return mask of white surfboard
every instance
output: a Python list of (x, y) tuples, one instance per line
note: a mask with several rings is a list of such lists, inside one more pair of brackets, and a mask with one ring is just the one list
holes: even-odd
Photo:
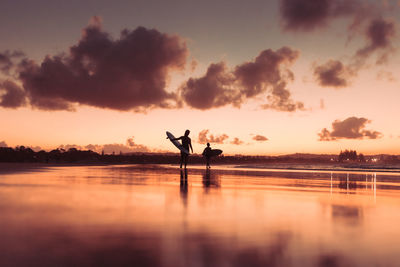
[(167, 131), (166, 134), (168, 139), (180, 150), (185, 153), (189, 155), (189, 153), (188, 149), (184, 148), (181, 143), (177, 140), (171, 140), (175, 138), (174, 135)]

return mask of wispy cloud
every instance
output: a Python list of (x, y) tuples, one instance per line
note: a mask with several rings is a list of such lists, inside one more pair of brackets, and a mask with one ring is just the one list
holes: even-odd
[(198, 136), (198, 143), (202, 144), (211, 143), (222, 144), (230, 137), (226, 134), (222, 134), (218, 135), (210, 134), (208, 129), (205, 129), (200, 132)]

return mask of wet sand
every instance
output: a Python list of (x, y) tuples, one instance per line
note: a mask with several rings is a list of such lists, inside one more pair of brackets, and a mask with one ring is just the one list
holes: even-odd
[(47, 166), (21, 167), (22, 172), (2, 171), (8, 168), (0, 167), (0, 266), (208, 266), (399, 266), (400, 212), (399, 173), (375, 172), (314, 171), (237, 168), (231, 166), (219, 166), (207, 171), (201, 166), (191, 167), (186, 173), (175, 166), (144, 165), (126, 166)]

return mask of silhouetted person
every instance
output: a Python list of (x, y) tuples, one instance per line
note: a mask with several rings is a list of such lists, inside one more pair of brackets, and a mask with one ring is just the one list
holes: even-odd
[[(188, 152), (189, 150), (189, 146), (193, 154), (193, 149), (192, 147), (191, 140), (188, 136), (190, 132), (190, 130), (186, 130), (184, 136), (182, 136), (177, 138), (171, 139), (171, 141), (180, 140), (182, 140), (182, 145)], [(181, 152), (181, 157), (180, 164), (180, 168), (182, 168), (182, 164), (184, 163), (184, 165), (185, 169), (186, 169), (188, 158), (188, 154), (182, 151)]]
[(204, 149), (202, 154), (206, 159), (206, 168), (211, 168), (209, 162), (210, 162), (211, 154), (211, 150), (210, 143), (207, 143), (207, 147)]

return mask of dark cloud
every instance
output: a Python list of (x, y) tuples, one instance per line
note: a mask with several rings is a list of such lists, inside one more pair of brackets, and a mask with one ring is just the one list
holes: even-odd
[(198, 143), (202, 144), (211, 143), (223, 144), (225, 140), (229, 138), (229, 136), (225, 134), (219, 135), (217, 135), (209, 134), (209, 130), (207, 129), (205, 129), (200, 132), (198, 136)]
[(8, 146), (5, 141), (0, 141), (0, 147), (8, 147)]
[[(210, 65), (205, 75), (199, 78), (191, 78), (176, 91), (170, 92), (165, 89), (171, 72), (184, 70), (188, 56), (188, 52), (185, 42), (178, 36), (165, 34), (153, 29), (139, 27), (132, 31), (124, 29), (116, 40), (102, 29), (101, 18), (93, 17), (91, 22), (83, 31), (81, 39), (66, 52), (56, 55), (47, 55), (41, 63), (25, 58), (16, 65), (11, 58), (21, 56), (18, 52), (5, 52), (0, 55), (0, 68), (9, 73), (12, 68), (12, 75), (21, 85), (19, 106), (29, 103), (33, 108), (45, 110), (75, 110), (78, 104), (118, 110), (145, 111), (150, 108), (179, 108), (185, 103), (191, 107), (202, 110), (231, 105), (238, 108), (249, 99), (265, 97), (267, 103), (261, 107), (283, 111), (294, 111), (303, 108), (303, 103), (293, 101), (286, 85), (294, 79), (294, 74), (287, 68), (299, 57), (299, 52), (285, 46), (275, 51), (270, 49), (264, 50), (252, 61), (247, 62), (230, 69), (222, 62)], [(24, 90), (27, 102), (21, 101)], [(8, 90), (15, 95), (17, 90)]]
[(227, 68), (224, 62), (209, 65), (206, 75), (200, 78), (190, 78), (181, 89), (181, 95), (184, 101), (191, 107), (204, 110), (205, 109), (215, 108), (231, 104), (235, 106), (240, 106), (241, 102), (241, 98), (238, 90), (233, 89), (234, 79), (233, 75), (227, 72)]
[(294, 79), (294, 74), (287, 68), (299, 57), (299, 52), (287, 47), (283, 47), (275, 51), (268, 49), (263, 51), (256, 57), (254, 61), (246, 62), (235, 67), (233, 71), (229, 71), (224, 63), (212, 64), (209, 67), (205, 76), (196, 79), (192, 78), (187, 81), (181, 88), (181, 94), (182, 98), (189, 106), (199, 109), (207, 109), (229, 105), (240, 107), (246, 100), (265, 95), (268, 103), (261, 107), (284, 111), (294, 111), (298, 109), (303, 109), (303, 103), (292, 101), (290, 91), (286, 88), (288, 83)]
[(260, 135), (255, 135), (252, 139), (256, 141), (264, 142), (262, 141), (268, 141), (268, 138), (264, 136)]
[(382, 137), (381, 133), (376, 131), (366, 130), (364, 129), (367, 123), (370, 123), (371, 121), (365, 118), (350, 117), (342, 121), (336, 120), (332, 123), (332, 130), (330, 131), (325, 128), (318, 134), (320, 141), (331, 141), (339, 139), (377, 139)]
[(235, 137), (233, 141), (230, 142), (230, 144), (236, 145), (240, 145), (244, 144), (244, 141), (240, 140), (239, 138)]
[(395, 23), (392, 21), (380, 18), (376, 18), (369, 21), (365, 31), (363, 34), (367, 41), (364, 47), (357, 50), (347, 65), (343, 64), (341, 61), (335, 60), (329, 60), (327, 63), (314, 67), (314, 75), (321, 86), (342, 87), (348, 86), (351, 78), (357, 75), (360, 70), (364, 67), (368, 59), (373, 55), (377, 55), (376, 65), (387, 63), (389, 57), (395, 50), (393, 43), (396, 33)]
[(46, 110), (72, 110), (75, 104), (81, 104), (103, 108), (107, 108), (119, 110), (159, 107), (168, 108), (176, 102), (176, 95), (165, 90), (170, 70), (183, 70), (188, 54), (187, 46), (180, 37), (165, 34), (153, 29), (139, 27), (133, 31), (123, 30), (118, 40), (114, 39), (102, 29), (100, 20), (95, 16), (90, 25), (84, 29), (81, 40), (66, 53), (54, 56), (48, 56), (39, 64), (30, 60), (25, 60), (19, 64), (19, 77), (28, 95), (32, 106)]
[(24, 90), (14, 82), (9, 80), (1, 82), (0, 83), (0, 107), (11, 108), (17, 108), (25, 105), (26, 103), (26, 95)]
[(365, 36), (368, 42), (366, 46), (360, 49), (356, 53), (356, 58), (362, 62), (374, 52), (380, 49), (381, 53), (377, 61), (377, 64), (381, 64), (386, 62), (389, 54), (393, 49), (392, 42), (396, 32), (395, 26), (394, 22), (381, 18), (371, 20), (368, 26), (366, 31)]
[(241, 94), (248, 98), (252, 98), (268, 91), (267, 99), (269, 103), (264, 105), (262, 107), (284, 111), (294, 111), (298, 109), (303, 109), (303, 103), (299, 102), (294, 102), (291, 98), (291, 93), (286, 87), (288, 82), (294, 80), (294, 74), (286, 67), (297, 59), (300, 53), (288, 47), (283, 47), (275, 51), (268, 49), (261, 52), (253, 62), (247, 62), (236, 67), (234, 73), (241, 88)]
[(340, 61), (336, 60), (330, 60), (324, 64), (314, 67), (314, 75), (318, 82), (321, 86), (336, 87), (346, 87), (349, 83), (349, 79), (352, 74), (350, 70)]
[(353, 14), (360, 9), (361, 4), (357, 1), (353, 0), (280, 0), (280, 13), (284, 29), (294, 31), (302, 30), (303, 31), (310, 31), (320, 27), (326, 26), (331, 19), (336, 17), (345, 16)]
[(15, 62), (13, 61), (17, 58), (25, 56), (23, 55), (25, 54), (20, 51), (11, 51), (7, 50), (5, 51), (0, 53), (0, 73), (6, 74), (6, 75), (10, 74), (10, 70), (15, 66)]

